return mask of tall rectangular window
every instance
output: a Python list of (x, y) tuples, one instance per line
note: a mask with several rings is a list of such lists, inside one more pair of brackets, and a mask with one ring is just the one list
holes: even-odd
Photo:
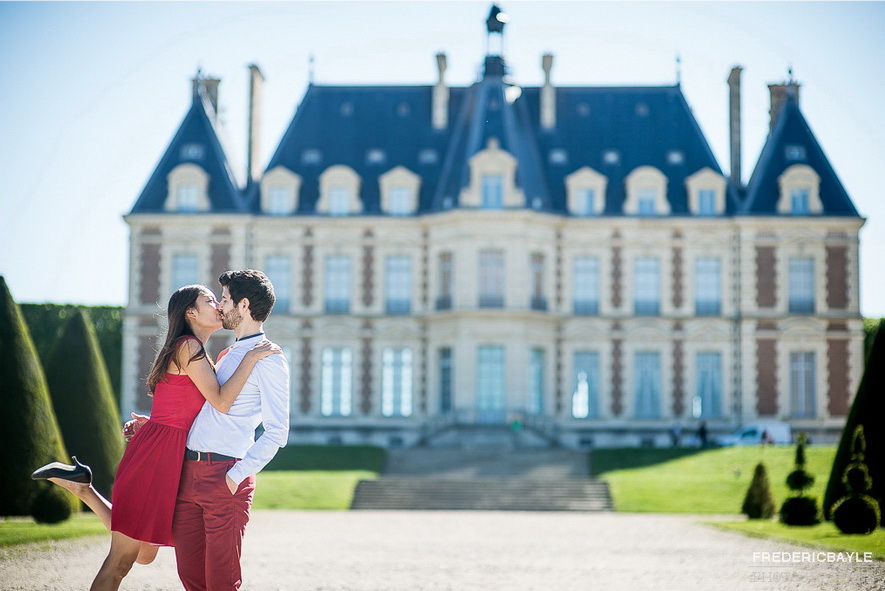
[(722, 371), (721, 354), (717, 352), (699, 352), (696, 358), (696, 391), (693, 401), (692, 412), (693, 418), (720, 418), (722, 410)]
[(656, 352), (639, 352), (635, 353), (634, 383), (635, 418), (659, 418), (661, 409), (661, 389), (662, 383), (660, 354)]
[(331, 187), (329, 190), (329, 214), (335, 216), (343, 216), (350, 213), (350, 205), (351, 197), (349, 188), (345, 187)]
[(596, 191), (593, 189), (578, 189), (576, 196), (576, 209), (575, 214), (581, 216), (591, 216), (595, 215), (596, 207)]
[(286, 313), (289, 311), (292, 289), (292, 279), (291, 260), (288, 255), (270, 255), (265, 258), (265, 272), (273, 284), (276, 301), (274, 309)]
[(698, 191), (698, 215), (703, 216), (712, 216), (716, 215), (716, 209), (715, 194), (714, 190), (708, 189), (703, 189)]
[(495, 174), (486, 174), (481, 176), (482, 207), (489, 209), (499, 209), (503, 207), (503, 176)]
[(599, 313), (600, 286), (600, 277), (599, 260), (594, 257), (576, 257), (573, 263), (573, 310), (575, 314), (584, 315), (595, 315)]
[(391, 187), (389, 197), (389, 214), (396, 216), (405, 216), (412, 213), (411, 201), (411, 190), (406, 187)]
[(181, 212), (195, 212), (198, 210), (200, 189), (198, 185), (194, 184), (180, 184), (177, 189), (177, 210)]
[(573, 357), (573, 373), (572, 416), (576, 418), (587, 418), (598, 417), (600, 413), (599, 389), (600, 385), (600, 361), (598, 352), (576, 351)]
[(719, 315), (721, 308), (721, 266), (719, 258), (709, 257), (695, 259), (695, 309), (696, 315), (703, 316)]
[(530, 264), (532, 294), (530, 303), (533, 310), (547, 310), (547, 302), (544, 293), (545, 259), (543, 254), (539, 253), (532, 253)]
[(641, 216), (654, 216), (656, 213), (656, 191), (653, 189), (639, 189), (637, 193), (637, 213)]
[(412, 277), (411, 258), (407, 256), (396, 255), (385, 258), (385, 309), (387, 314), (407, 314), (411, 312)]
[(175, 290), (183, 286), (195, 284), (199, 283), (198, 260), (197, 254), (175, 253), (172, 258), (172, 264), (171, 289)]
[(478, 347), (476, 408), (477, 421), (481, 423), (501, 423), (505, 418), (505, 371), (504, 346), (486, 345)]
[(809, 189), (792, 189), (790, 194), (791, 212), (794, 215), (807, 215), (810, 213), (809, 200)]
[(268, 206), (267, 213), (271, 215), (286, 215), (291, 213), (289, 194), (289, 190), (285, 187), (273, 186), (269, 188), (268, 199)]
[(530, 352), (529, 373), (528, 377), (529, 391), (529, 395), (526, 409), (529, 414), (538, 415), (543, 414), (544, 409), (545, 353), (544, 349), (540, 348), (532, 348)]
[(505, 285), (504, 280), (504, 251), (490, 250), (484, 250), (479, 253), (479, 308), (501, 308), (504, 304)]
[(813, 313), (815, 309), (814, 284), (814, 262), (812, 258), (790, 258), (788, 262), (788, 305), (790, 313)]
[(660, 311), (660, 264), (657, 258), (644, 257), (635, 259), (634, 264), (634, 312), (638, 315), (658, 315)]
[(810, 418), (816, 416), (815, 403), (816, 394), (815, 373), (815, 352), (791, 352), (790, 357), (790, 388), (791, 416), (798, 418)]
[(448, 413), (454, 411), (453, 390), (453, 372), (452, 349), (448, 347), (444, 347), (439, 350), (439, 377), (440, 397), (439, 401), (441, 413)]
[(326, 257), (325, 262), (324, 285), (324, 294), (325, 312), (330, 313), (349, 313), (350, 309), (351, 287), (351, 264), (350, 257), (345, 255), (331, 255)]
[(452, 253), (448, 252), (444, 252), (439, 255), (439, 293), (436, 308), (440, 310), (452, 308), (453, 286), (453, 260)]
[(385, 348), (382, 353), (382, 414), (387, 417), (396, 416), (406, 417), (412, 414), (413, 377), (412, 354), (411, 348)]
[(351, 348), (324, 348), (322, 352), (321, 385), (321, 412), (323, 416), (349, 416), (352, 411), (352, 381), (353, 373)]

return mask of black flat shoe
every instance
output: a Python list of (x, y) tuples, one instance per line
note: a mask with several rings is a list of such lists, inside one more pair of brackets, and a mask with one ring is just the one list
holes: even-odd
[(76, 456), (71, 456), (76, 465), (70, 465), (59, 462), (54, 462), (46, 465), (33, 472), (32, 479), (36, 480), (52, 478), (58, 478), (79, 483), (91, 484), (92, 480), (92, 473), (89, 466), (82, 464), (77, 460)]

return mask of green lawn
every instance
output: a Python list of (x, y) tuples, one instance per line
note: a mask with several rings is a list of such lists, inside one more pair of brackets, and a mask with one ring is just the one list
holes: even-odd
[(885, 561), (885, 529), (881, 528), (869, 535), (849, 535), (843, 534), (830, 522), (808, 527), (789, 527), (775, 521), (765, 521), (752, 520), (735, 522), (716, 522), (710, 524), (730, 531), (737, 531), (753, 537), (770, 538), (792, 542), (798, 544), (831, 551), (856, 552), (860, 553), (871, 552), (876, 559)]
[(369, 480), (377, 478), (377, 472), (363, 471), (266, 471), (258, 473), (253, 508), (258, 509), (344, 510), (349, 509), (356, 485), (359, 480)]
[[(789, 494), (784, 481), (789, 472), (794, 469), (795, 446), (752, 446), (701, 450), (691, 449), (659, 449), (639, 448), (594, 450), (591, 455), (591, 472), (608, 482), (616, 510), (626, 512), (701, 513), (739, 513), (756, 464), (762, 460), (766, 465), (775, 501), (778, 506)], [(835, 452), (835, 446), (808, 446), (806, 450), (807, 470), (815, 476), (815, 483), (809, 494), (822, 498)]]
[(107, 534), (107, 531), (97, 517), (91, 513), (78, 513), (68, 520), (59, 524), (50, 525), (34, 523), (30, 518), (0, 518), (0, 547), (6, 547), (20, 544), (40, 542), (51, 540), (59, 540), (96, 535)]

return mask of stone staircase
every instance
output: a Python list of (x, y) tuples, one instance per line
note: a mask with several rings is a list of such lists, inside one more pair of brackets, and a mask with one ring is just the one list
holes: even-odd
[(509, 511), (609, 511), (613, 509), (607, 483), (587, 477), (587, 454), (570, 450), (554, 449), (504, 450), (496, 449), (465, 450), (461, 449), (408, 449), (390, 451), (386, 468), (380, 479), (373, 481), (361, 481), (357, 486), (351, 508), (381, 510), (486, 510)]

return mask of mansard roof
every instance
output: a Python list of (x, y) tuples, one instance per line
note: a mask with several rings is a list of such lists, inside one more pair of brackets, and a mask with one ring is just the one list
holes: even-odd
[(799, 108), (796, 98), (790, 93), (767, 139), (747, 187), (746, 207), (742, 213), (753, 215), (776, 215), (780, 193), (778, 179), (790, 166), (803, 163), (813, 169), (820, 177), (819, 193), (824, 215), (841, 216), (860, 216)]
[[(191, 106), (180, 126), (133, 207), (131, 213), (151, 213), (164, 211), (164, 204), (168, 195), (167, 175), (180, 164), (191, 163), (202, 168), (209, 175), (208, 198), (212, 212), (227, 213), (236, 213), (246, 211), (245, 203), (241, 194), (216, 130), (208, 111), (212, 109), (201, 90), (195, 89)], [(196, 149), (185, 150), (188, 146)]]
[[(668, 178), (668, 197), (673, 215), (688, 215), (689, 211), (684, 179), (705, 167), (721, 174), (720, 168), (679, 87), (556, 87), (556, 126), (550, 130), (540, 127), (540, 87), (516, 89), (507, 81), (502, 58), (488, 56), (485, 76), (469, 88), (450, 87), (447, 128), (439, 130), (432, 128), (432, 86), (310, 86), (266, 170), (283, 166), (303, 177), (297, 214), (312, 213), (319, 196), (319, 176), (327, 167), (340, 164), (353, 168), (362, 180), (360, 195), (366, 214), (380, 214), (379, 176), (399, 165), (420, 175), (419, 214), (457, 206), (461, 191), (469, 182), (469, 158), (486, 147), (493, 136), (517, 161), (516, 184), (525, 193), (527, 206), (558, 213), (567, 213), (565, 177), (583, 167), (589, 166), (608, 178), (605, 214), (621, 215), (626, 194), (625, 177), (638, 166), (654, 166)], [(737, 210), (738, 198), (729, 189), (727, 214)], [(367, 156), (372, 149), (384, 152), (383, 162), (371, 162)], [(259, 211), (257, 190), (250, 197), (250, 209)], [(617, 153), (617, 163), (605, 163), (605, 153)], [(674, 161), (667, 157), (673, 151), (680, 156)], [(436, 160), (421, 157), (432, 152)], [(514, 90), (522, 93), (514, 101)], [(502, 60), (490, 66), (489, 60)]]

